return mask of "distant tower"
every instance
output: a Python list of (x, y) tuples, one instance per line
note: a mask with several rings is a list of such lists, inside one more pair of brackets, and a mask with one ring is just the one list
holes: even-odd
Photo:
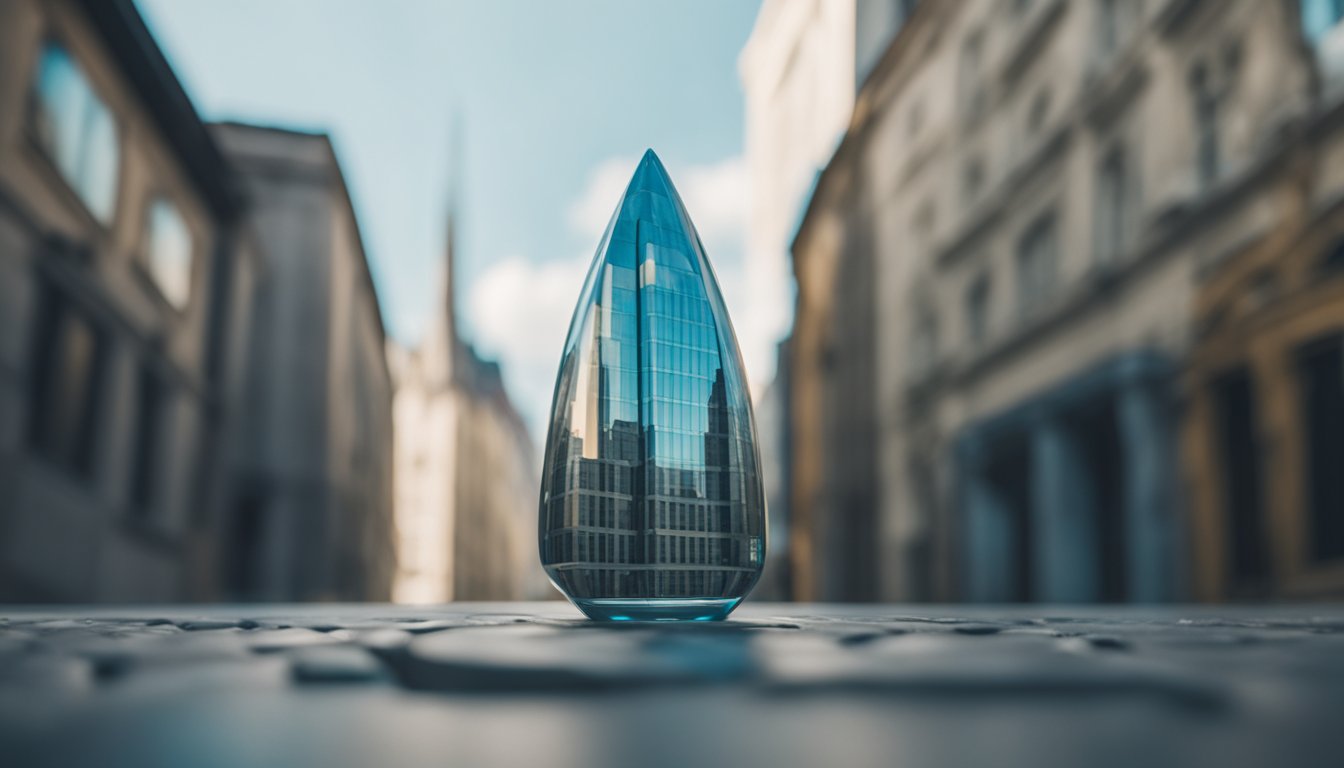
[(394, 402), (398, 556), (398, 573), (393, 595), (398, 602), (435, 603), (454, 599), (454, 557), (456, 525), (457, 435), (463, 416), (455, 391), (460, 372), (461, 343), (458, 337), (455, 314), (455, 265), (460, 176), (459, 135), (455, 122), (449, 138), (448, 184), (444, 212), (444, 241), (438, 302), (423, 338), (414, 349), (389, 349), (398, 385)]

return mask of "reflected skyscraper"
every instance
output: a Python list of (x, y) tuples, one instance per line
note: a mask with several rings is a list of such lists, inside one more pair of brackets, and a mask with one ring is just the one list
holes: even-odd
[(754, 425), (739, 351), (718, 286), (694, 228), (661, 162), (651, 150), (644, 155), (599, 245), (566, 339), (552, 407), (540, 498), (540, 553), (551, 580), (590, 617), (612, 619), (717, 619), (726, 616), (755, 584), (764, 560), (765, 511)]

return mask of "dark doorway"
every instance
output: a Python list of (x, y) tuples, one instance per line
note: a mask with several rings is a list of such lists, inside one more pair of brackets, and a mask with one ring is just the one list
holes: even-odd
[(1031, 513), (1033, 507), (1031, 447), (1025, 435), (1014, 435), (998, 445), (986, 473), (989, 484), (1007, 517), (1010, 540), (1006, 544), (1012, 557), (1011, 584), (1005, 592), (1013, 602), (1031, 602), (1034, 598), (1033, 583), (1034, 579)]
[(1212, 384), (1218, 440), (1218, 458), (1221, 469), (1221, 486), (1224, 502), (1227, 544), (1229, 555), (1229, 575), (1234, 591), (1250, 588), (1263, 582), (1269, 573), (1269, 553), (1267, 548), (1262, 506), (1262, 486), (1259, 450), (1256, 431), (1257, 416), (1254, 383), (1247, 369), (1239, 368), (1219, 376)]
[(256, 494), (245, 494), (236, 501), (230, 523), (228, 546), (224, 564), (225, 582), (234, 599), (250, 600), (259, 598), (262, 586), (261, 576), (263, 548), (263, 503)]
[(1308, 550), (1316, 562), (1330, 561), (1344, 558), (1344, 335), (1332, 335), (1304, 346), (1298, 353), (1297, 367), (1302, 389), (1301, 405), (1306, 458), (1305, 464), (1309, 530)]
[(1093, 508), (1089, 510), (1074, 510), (1075, 514), (1089, 514), (1093, 515), (1097, 599), (1106, 602), (1125, 602), (1128, 598), (1128, 532), (1126, 524), (1125, 493), (1123, 480), (1124, 458), (1121, 448), (1115, 397), (1107, 395), (1089, 402), (1072, 415), (1069, 424), (1079, 450), (1090, 489)]

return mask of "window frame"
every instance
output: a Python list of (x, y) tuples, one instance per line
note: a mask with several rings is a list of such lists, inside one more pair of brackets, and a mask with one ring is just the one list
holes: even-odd
[(1031, 219), (1017, 239), (1014, 255), (1018, 318), (1027, 318), (1034, 314), (1039, 306), (1053, 296), (1057, 288), (1059, 251), (1059, 214), (1054, 208), (1046, 208)]
[[(33, 55), (29, 57), (29, 70), (23, 86), (25, 90), (21, 131), (30, 152), (38, 160), (43, 175), (48, 177), (60, 196), (65, 197), (82, 216), (102, 233), (110, 233), (122, 215), (125, 204), (125, 158), (127, 146), (125, 124), (90, 74), (90, 71), (61, 34), (48, 28), (39, 38)], [(39, 83), (44, 56), (52, 48), (59, 49), (69, 59), (80, 79), (107, 116), (113, 135), (112, 145), (116, 154), (111, 191), (111, 203), (105, 220), (94, 208), (77, 186), (76, 180), (67, 176), (55, 147), (50, 146), (39, 126), (38, 117), (43, 98)]]
[[(186, 315), (196, 297), (195, 274), (200, 257), (199, 238), (192, 228), (182, 208), (171, 194), (161, 191), (152, 191), (145, 196), (141, 211), (138, 243), (133, 261), (138, 276), (156, 299), (167, 309), (178, 316)], [(187, 238), (187, 247), (185, 273), (185, 292), (180, 305), (174, 301), (161, 281), (154, 264), (154, 228), (153, 219), (156, 208), (161, 205), (168, 207), (177, 218)]]
[(989, 96), (985, 85), (986, 57), (985, 53), (986, 37), (984, 28), (976, 28), (968, 33), (962, 41), (958, 57), (957, 99), (960, 111), (965, 120), (971, 121), (981, 117), (987, 113)]
[(1121, 142), (1114, 142), (1106, 148), (1096, 166), (1095, 187), (1093, 202), (1093, 264), (1099, 266), (1109, 266), (1121, 260), (1132, 245), (1132, 239), (1128, 235), (1130, 223), (1134, 220), (1134, 181), (1128, 148)]
[(169, 379), (161, 369), (154, 352), (140, 358), (133, 385), (136, 411), (133, 419), (134, 431), (130, 437), (127, 493), (128, 515), (135, 524), (158, 530), (166, 530), (168, 526), (163, 514), (163, 479), (170, 463), (165, 453), (171, 427), (171, 414), (170, 407), (174, 389)]
[(966, 287), (964, 303), (966, 322), (966, 339), (972, 350), (977, 351), (984, 349), (988, 344), (990, 333), (990, 309), (992, 298), (991, 275), (986, 271), (981, 271), (974, 276)]
[[(28, 450), (45, 463), (89, 485), (96, 483), (101, 467), (100, 447), (104, 437), (108, 377), (110, 373), (113, 336), (100, 322), (96, 312), (80, 302), (66, 287), (47, 277), (39, 278), (38, 297), (29, 333), (29, 404), (25, 441)], [(68, 379), (64, 372), (55, 370), (64, 365), (60, 360), (72, 322), (82, 323), (88, 331), (91, 346), (79, 404), (79, 424), (73, 427), (78, 434), (71, 440), (79, 446), (73, 449), (61, 446), (53, 435), (55, 428), (55, 410), (67, 407), (54, 401), (59, 381)]]

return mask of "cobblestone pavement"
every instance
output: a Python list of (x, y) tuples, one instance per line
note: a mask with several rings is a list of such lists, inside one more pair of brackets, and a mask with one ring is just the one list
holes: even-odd
[(561, 602), (412, 608), (383, 606), (252, 606), (62, 610), (0, 608), (0, 765), (199, 766), (272, 765), (444, 766), (879, 765), (885, 766), (1020, 765), (1344, 765), (1344, 607), (1107, 609), (747, 604), (723, 624), (595, 625)]

